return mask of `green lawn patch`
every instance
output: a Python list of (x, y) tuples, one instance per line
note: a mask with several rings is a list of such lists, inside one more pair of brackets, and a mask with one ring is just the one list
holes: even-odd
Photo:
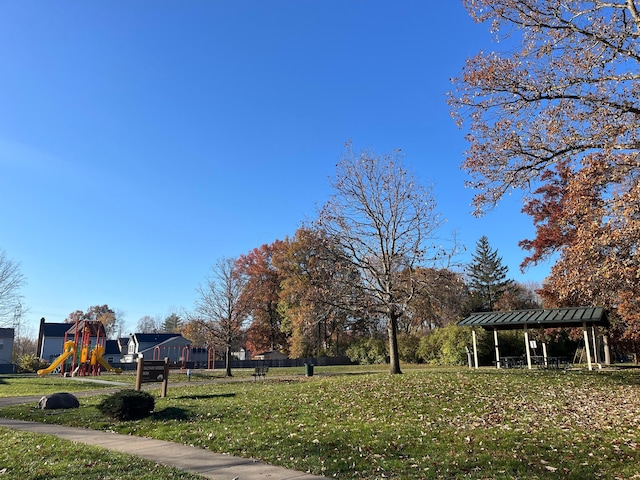
[(223, 453), (262, 459), (269, 463), (341, 479), (499, 478), (506, 479), (529, 479), (640, 478), (640, 391), (638, 371), (602, 372), (524, 371), (520, 370), (405, 369), (406, 374), (396, 376), (364, 370), (359, 374), (303, 377), (273, 375), (262, 381), (199, 384), (169, 388), (168, 398), (157, 398), (153, 416), (133, 422), (113, 422), (103, 417), (95, 407), (103, 396), (81, 400), (81, 409), (53, 414), (25, 406), (0, 409), (0, 415), (101, 429), (180, 442)]
[(156, 480), (160, 479), (179, 480), (195, 480), (203, 478), (172, 468), (168, 468), (146, 460), (96, 447), (87, 446), (45, 435), (41, 435), (28, 432), (19, 432), (0, 427), (0, 478), (40, 480), (58, 479), (71, 480), (104, 479), (135, 480)]
[[(37, 395), (44, 395), (61, 391), (74, 392), (93, 390), (99, 390), (105, 388), (113, 388), (113, 385), (91, 382), (87, 382), (74, 379), (51, 375), (45, 377), (41, 377), (26, 375), (0, 375), (0, 397), (30, 396)], [(103, 380), (116, 381), (120, 381), (117, 376), (99, 377)]]

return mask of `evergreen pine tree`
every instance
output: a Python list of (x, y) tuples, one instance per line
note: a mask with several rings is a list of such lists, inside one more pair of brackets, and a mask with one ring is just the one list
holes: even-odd
[(495, 305), (500, 296), (513, 284), (513, 280), (507, 279), (508, 267), (502, 264), (502, 259), (498, 254), (498, 250), (492, 250), (487, 237), (483, 235), (478, 241), (476, 245), (476, 250), (472, 257), (472, 261), (467, 270), (468, 284), (470, 290), (472, 294), (473, 310), (489, 311), (493, 311)]
[(163, 332), (170, 333), (178, 333), (181, 331), (183, 324), (182, 319), (175, 313), (173, 313), (168, 316), (164, 320), (162, 328)]

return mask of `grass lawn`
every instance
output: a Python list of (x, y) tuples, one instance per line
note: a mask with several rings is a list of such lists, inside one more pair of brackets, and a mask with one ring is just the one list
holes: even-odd
[[(114, 422), (103, 418), (95, 406), (103, 396), (81, 399), (81, 409), (51, 413), (27, 406), (11, 407), (0, 410), (2, 416), (103, 429), (185, 443), (219, 452), (261, 459), (272, 464), (342, 479), (500, 478), (543, 479), (570, 478), (640, 479), (640, 370), (606, 372), (442, 369), (404, 368), (406, 374), (397, 376), (370, 370), (353, 371), (349, 374), (319, 375), (309, 378), (289, 374), (281, 376), (272, 368), (266, 380), (230, 383), (216, 382), (169, 388), (168, 398), (157, 398), (154, 416), (134, 422)], [(324, 373), (325, 367), (318, 367), (316, 373)]]
[[(121, 374), (105, 373), (95, 377), (89, 376), (85, 377), (63, 378), (55, 374), (50, 374), (42, 377), (32, 374), (0, 375), (0, 397), (29, 396), (38, 396), (62, 391), (75, 392), (108, 388), (114, 388), (114, 386), (103, 382), (114, 382), (126, 384), (133, 388), (136, 378), (136, 371), (126, 371)], [(370, 365), (368, 366), (341, 366), (321, 367), (324, 374), (342, 374), (353, 373), (354, 369), (358, 372), (387, 372), (389, 367), (382, 365)], [(202, 370), (194, 370), (191, 379), (191, 383), (206, 382), (218, 379), (224, 379), (224, 370), (219, 369), (214, 371)], [(269, 377), (298, 377), (304, 373), (304, 367), (288, 367), (286, 368), (272, 368), (269, 372)], [(176, 369), (170, 371), (169, 384), (187, 382), (189, 381), (185, 370)], [(233, 375), (235, 379), (252, 379), (253, 369), (233, 369)]]
[[(79, 381), (74, 379), (64, 378), (55, 375), (51, 375), (40, 378), (35, 375), (0, 375), (0, 397), (44, 395), (61, 391), (74, 392), (93, 390), (99, 390), (103, 388), (113, 388), (113, 385), (99, 383)], [(122, 381), (115, 377), (100, 376), (99, 379), (114, 381)]]
[(104, 449), (87, 446), (44, 435), (39, 435), (28, 432), (18, 432), (0, 427), (0, 478), (43, 480), (56, 478), (70, 480), (105, 479), (136, 480), (156, 480), (160, 479), (179, 480), (197, 480), (203, 478), (176, 469), (160, 466), (152, 462), (127, 455), (108, 451)]

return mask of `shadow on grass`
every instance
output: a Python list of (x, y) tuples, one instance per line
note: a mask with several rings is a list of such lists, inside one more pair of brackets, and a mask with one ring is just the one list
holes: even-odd
[(176, 407), (168, 407), (159, 411), (155, 411), (153, 414), (153, 418), (159, 420), (188, 420), (192, 415), (186, 410), (182, 408)]
[(174, 397), (177, 399), (187, 399), (200, 400), (220, 398), (230, 397), (234, 397), (237, 395), (234, 393), (227, 393), (223, 394), (209, 394), (201, 395), (197, 394), (180, 396)]
[(384, 371), (367, 371), (357, 372), (353, 371), (351, 372), (317, 372), (313, 375), (318, 376), (332, 376), (330, 377), (339, 376), (364, 376), (377, 375), (383, 373), (388, 373), (388, 370)]
[(633, 365), (626, 366), (619, 366), (619, 370), (611, 372), (610, 375), (613, 381), (621, 385), (633, 385), (635, 386), (640, 385), (640, 367)]

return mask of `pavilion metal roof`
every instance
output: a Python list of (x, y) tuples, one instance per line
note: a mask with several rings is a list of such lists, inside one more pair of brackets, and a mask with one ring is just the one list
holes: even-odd
[(584, 323), (591, 325), (607, 325), (606, 313), (603, 307), (568, 307), (570, 308), (540, 309), (520, 310), (504, 312), (477, 312), (458, 322), (457, 326), (478, 326), (488, 329), (513, 329), (526, 327), (535, 328), (579, 327)]

